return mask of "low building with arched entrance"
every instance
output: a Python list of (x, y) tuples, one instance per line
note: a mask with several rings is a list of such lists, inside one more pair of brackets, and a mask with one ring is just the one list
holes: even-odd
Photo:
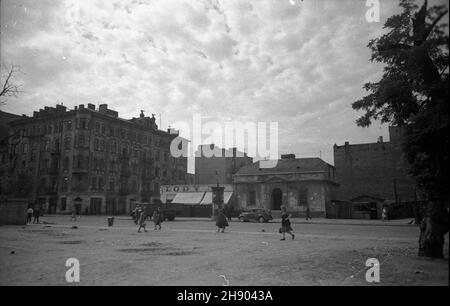
[(277, 211), (281, 210), (281, 206), (285, 205), (293, 216), (304, 216), (308, 207), (312, 216), (325, 216), (325, 211), (327, 204), (334, 200), (336, 190), (338, 186), (335, 177), (335, 168), (331, 165), (319, 158), (295, 158), (295, 154), (282, 155), (282, 159), (278, 160), (275, 167), (266, 168), (260, 161), (243, 167), (235, 174), (233, 180), (235, 193), (237, 197), (237, 203), (241, 209), (260, 207), (270, 209), (277, 217)]

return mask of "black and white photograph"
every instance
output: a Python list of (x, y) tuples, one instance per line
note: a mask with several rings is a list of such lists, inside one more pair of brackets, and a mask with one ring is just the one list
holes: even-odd
[(280, 287), (292, 293), (298, 286), (449, 286), (449, 0), (0, 0), (0, 286), (152, 286), (172, 288), (164, 301), (205, 303), (281, 302)]

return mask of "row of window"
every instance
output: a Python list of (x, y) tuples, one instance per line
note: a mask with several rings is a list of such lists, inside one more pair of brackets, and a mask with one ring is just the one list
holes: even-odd
[[(106, 126), (106, 124), (96, 121), (94, 125), (94, 131), (96, 135), (100, 135), (124, 139), (146, 145), (162, 146), (160, 145), (168, 146), (170, 142), (169, 139), (163, 139), (151, 134), (144, 134), (144, 133), (131, 130), (127, 130), (120, 127)], [(73, 130), (73, 125), (72, 120), (68, 120), (63, 123), (59, 122), (51, 124), (34, 125), (30, 128), (18, 129), (15, 130), (16, 135), (29, 136), (59, 134), (65, 132), (69, 132)], [(77, 129), (91, 130), (88, 118), (75, 118), (75, 125)]]
[[(131, 180), (130, 182), (122, 180), (121, 179), (118, 186), (117, 181), (113, 179), (109, 180), (108, 186), (105, 185), (105, 181), (103, 177), (98, 176), (94, 176), (91, 178), (90, 187), (89, 185), (91, 191), (105, 191), (113, 192), (118, 191), (130, 193), (135, 193), (139, 191), (139, 186), (137, 180)], [(50, 189), (56, 192), (57, 186), (57, 179), (50, 180), (50, 186), (47, 178), (42, 178), (40, 184), (40, 189), (47, 191)], [(61, 192), (69, 192), (69, 177), (63, 177), (61, 183)], [(74, 181), (73, 185), (75, 190), (83, 191), (87, 191), (88, 186), (79, 182)], [(142, 184), (142, 191), (147, 192), (152, 191), (148, 184)], [(155, 186), (159, 186), (159, 184), (155, 182)], [(119, 191), (116, 187), (120, 187)]]
[[(307, 188), (303, 188), (298, 190), (297, 205), (300, 206), (308, 206), (308, 190)], [(252, 206), (256, 206), (256, 191), (253, 190), (249, 192), (249, 205)]]

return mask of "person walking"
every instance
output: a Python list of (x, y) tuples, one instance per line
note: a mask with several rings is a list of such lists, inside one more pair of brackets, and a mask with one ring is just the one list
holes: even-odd
[(286, 207), (283, 206), (282, 209), (282, 213), (281, 217), (282, 219), (281, 224), (280, 233), (282, 233), (282, 239), (280, 240), (285, 240), (285, 233), (287, 233), (291, 235), (292, 239), (295, 239), (295, 236), (292, 229), (290, 219), (291, 215), (287, 213)]
[(386, 206), (383, 206), (382, 211), (382, 221), (389, 221), (388, 217), (388, 213), (387, 208)]
[(156, 207), (158, 208), (155, 210), (154, 210), (152, 218), (154, 223), (154, 230), (161, 230), (161, 224), (163, 221), (163, 214), (160, 207)]
[(230, 225), (229, 224), (228, 221), (223, 209), (219, 209), (217, 218), (216, 225), (218, 228), (217, 232), (221, 232), (224, 233), (225, 228)]
[(27, 224), (30, 224), (32, 221), (33, 212), (33, 208), (30, 206), (27, 210)]
[(306, 220), (311, 220), (312, 218), (311, 219), (309, 204), (306, 208)]
[(40, 210), (39, 206), (37, 206), (33, 211), (33, 216), (34, 216), (33, 220), (33, 224), (35, 223), (39, 224)]
[(77, 221), (76, 210), (75, 212), (75, 207), (72, 207), (71, 214), (71, 216), (70, 221), (74, 222)]
[(140, 214), (138, 222), (139, 224), (138, 233), (140, 233), (141, 228), (143, 228), (145, 233), (146, 231), (147, 233), (146, 226), (146, 222), (147, 216), (145, 212), (144, 211)]
[(226, 205), (225, 212), (225, 214), (229, 222), (231, 222), (231, 217), (233, 213), (233, 207), (229, 205)]

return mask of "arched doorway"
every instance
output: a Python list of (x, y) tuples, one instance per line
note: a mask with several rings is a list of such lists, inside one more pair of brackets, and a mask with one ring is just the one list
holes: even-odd
[(281, 210), (282, 200), (282, 192), (280, 188), (274, 188), (272, 192), (272, 210)]

